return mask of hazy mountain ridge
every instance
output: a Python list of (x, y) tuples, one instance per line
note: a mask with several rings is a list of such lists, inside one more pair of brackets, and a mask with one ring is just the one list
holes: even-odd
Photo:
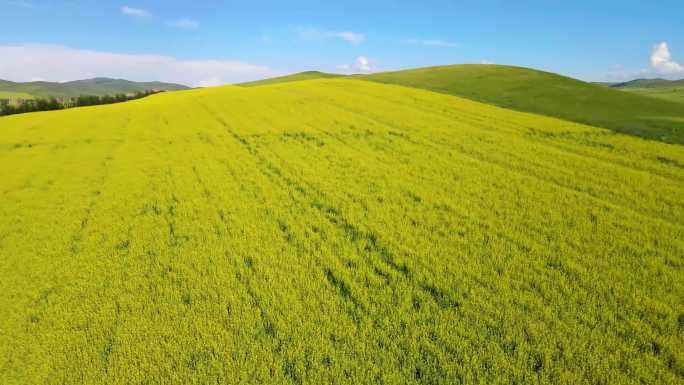
[(60, 83), (58, 82), (36, 81), (30, 82), (15, 82), (4, 80), (0, 80), (0, 92), (29, 94), (36, 97), (75, 97), (81, 95), (89, 95), (102, 96), (106, 95), (135, 93), (140, 91), (153, 90), (165, 91), (189, 89), (190, 87), (179, 84), (154, 81), (150, 82), (137, 82), (121, 79), (117, 79), (102, 77), (72, 81)]

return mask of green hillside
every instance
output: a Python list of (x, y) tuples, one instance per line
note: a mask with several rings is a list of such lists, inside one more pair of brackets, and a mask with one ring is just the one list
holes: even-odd
[(684, 143), (684, 109), (680, 103), (638, 95), (545, 72), (517, 67), (494, 65), (454, 65), (374, 74), (357, 78), (384, 83), (420, 88), (463, 97), (478, 101), (516, 110), (541, 114), (607, 128), (616, 131), (672, 143)]
[(684, 103), (684, 86), (679, 86), (677, 87), (647, 88), (627, 88), (623, 89), (624, 91), (646, 96), (659, 98), (665, 100), (673, 102)]
[(678, 80), (674, 81), (661, 79), (639, 79), (629, 82), (616, 84), (611, 87), (642, 95), (654, 97), (677, 102), (684, 102), (684, 80)]
[(75, 97), (81, 95), (94, 95), (98, 96), (134, 93), (139, 91), (152, 90), (178, 90), (187, 89), (189, 87), (177, 84), (157, 82), (134, 82), (120, 79), (100, 78), (93, 78), (95, 79), (81, 80), (62, 83), (38, 81), (34, 82), (20, 83), (5, 81), (0, 81), (0, 92), (22, 93), (44, 98), (51, 97)]
[(284, 76), (249, 82), (238, 84), (240, 86), (248, 87), (268, 85), (294, 81), (311, 80), (315, 79), (336, 78), (344, 76), (344, 75), (325, 73), (317, 71), (307, 71), (294, 74)]
[(4, 384), (678, 384), (684, 377), (684, 148), (534, 114), (522, 113), (439, 93), (354, 79), (323, 79), (247, 88), (232, 86), (160, 94), (126, 103), (0, 118), (0, 382)]

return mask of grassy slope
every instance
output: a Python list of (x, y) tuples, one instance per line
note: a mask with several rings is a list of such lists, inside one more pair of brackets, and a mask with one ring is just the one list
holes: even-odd
[(330, 78), (334, 78), (343, 77), (344, 75), (325, 73), (317, 71), (306, 71), (308, 72), (303, 72), (284, 76), (249, 82), (238, 84), (240, 86), (247, 87), (260, 86), (296, 81), (309, 80)]
[(0, 118), (0, 382), (6, 385), (34, 383), (343, 383), (428, 384), (483, 383), (679, 383), (684, 377), (684, 166), (684, 148), (549, 118), (507, 110), (423, 90), (345, 79), (296, 82), (256, 88), (228, 87), (163, 94), (128, 103)]
[(654, 97), (677, 102), (684, 102), (684, 80), (675, 80), (675, 81), (660, 79), (638, 79), (633, 81), (610, 85), (614, 88), (642, 95)]
[(456, 65), (376, 74), (360, 77), (367, 80), (420, 88), (459, 96), (516, 110), (541, 114), (612, 129), (616, 131), (653, 139), (657, 139), (672, 143), (684, 143), (684, 109), (681, 104), (623, 92), (598, 85), (584, 82), (554, 74), (524, 68), (494, 65)]
[(627, 88), (623, 89), (624, 91), (646, 96), (659, 98), (668, 101), (681, 103), (684, 102), (684, 85), (679, 87), (675, 87), (667, 88), (669, 87), (657, 88)]
[(19, 83), (4, 81), (0, 81), (0, 91), (25, 93), (38, 97), (73, 97), (81, 95), (96, 95), (101, 96), (122, 93), (134, 93), (134, 92), (154, 89), (159, 90), (176, 90), (187, 89), (188, 87), (181, 85), (169, 83), (153, 82), (134, 82), (120, 79), (98, 78), (93, 79), (83, 80), (63, 83), (45, 82), (41, 81), (35, 82)]

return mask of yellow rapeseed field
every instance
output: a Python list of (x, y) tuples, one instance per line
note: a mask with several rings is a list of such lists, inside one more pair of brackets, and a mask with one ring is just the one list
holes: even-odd
[(246, 88), (232, 86), (161, 94), (128, 103), (0, 118), (0, 384), (582, 384), (684, 383), (684, 148), (545, 117), (506, 110), (438, 93), (348, 79), (324, 79)]

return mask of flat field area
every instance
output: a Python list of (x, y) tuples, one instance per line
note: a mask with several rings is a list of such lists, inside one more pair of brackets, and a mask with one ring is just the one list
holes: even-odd
[(0, 118), (0, 384), (513, 384), (677, 384), (684, 379), (684, 148), (570, 122), (502, 109), (444, 94), (351, 79), (324, 79), (246, 88), (232, 86), (161, 94), (126, 103)]

